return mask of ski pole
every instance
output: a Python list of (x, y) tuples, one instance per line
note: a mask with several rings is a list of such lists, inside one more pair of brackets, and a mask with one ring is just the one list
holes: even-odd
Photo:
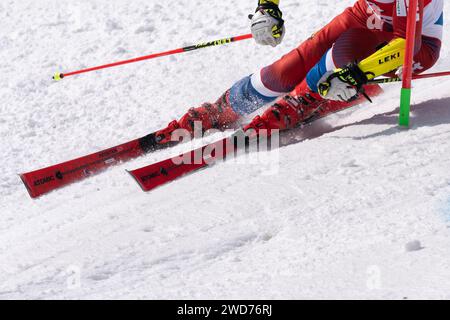
[(67, 77), (104, 69), (118, 66), (152, 59), (164, 56), (174, 55), (177, 54), (192, 51), (209, 47), (218, 46), (249, 39), (253, 38), (251, 33), (243, 35), (232, 37), (222, 39), (188, 46), (181, 48), (159, 53), (152, 54), (144, 56), (122, 61), (117, 62), (89, 68), (71, 72), (65, 73), (56, 73), (53, 77), (54, 80), (59, 81)]
[[(429, 78), (433, 78), (445, 76), (450, 76), (450, 70), (445, 72), (431, 73), (427, 74), (417, 75), (413, 75), (412, 78), (414, 80), (424, 79)], [(389, 83), (402, 82), (402, 79), (398, 78), (383, 78), (381, 79), (375, 79), (368, 82), (371, 84), (384, 84)]]

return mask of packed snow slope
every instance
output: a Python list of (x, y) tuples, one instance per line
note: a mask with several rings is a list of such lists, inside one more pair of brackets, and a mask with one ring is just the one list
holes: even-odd
[[(412, 129), (402, 130), (397, 127), (399, 85), (387, 85), (385, 95), (370, 105), (348, 111), (292, 134), (294, 138), (271, 158), (274, 163), (257, 164), (258, 155), (243, 156), (241, 163), (223, 163), (148, 193), (143, 193), (125, 171), (173, 155), (173, 151), (159, 152), (116, 167), (103, 174), (31, 201), (17, 174), (67, 160), (147, 134), (183, 114), (187, 108), (216, 98), (233, 82), (282, 56), (354, 1), (282, 0), (288, 33), (283, 44), (277, 48), (261, 47), (248, 41), (74, 77), (58, 83), (51, 82), (51, 74), (120, 60), (195, 43), (249, 32), (247, 14), (253, 11), (256, 1), (53, 0), (1, 0), (0, 5), (0, 143), (2, 152), (0, 170), (0, 298), (195, 298), (333, 298), (450, 298), (450, 78), (414, 82)], [(450, 35), (446, 35), (440, 63), (433, 70), (450, 68)], [(444, 14), (450, 16), (449, 5)]]

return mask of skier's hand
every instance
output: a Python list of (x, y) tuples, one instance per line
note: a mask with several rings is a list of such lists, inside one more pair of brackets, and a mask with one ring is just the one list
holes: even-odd
[(359, 94), (363, 89), (363, 85), (367, 83), (368, 81), (366, 74), (360, 70), (356, 64), (348, 64), (346, 67), (325, 73), (323, 77), (319, 80), (318, 87), (319, 94), (325, 99), (339, 101), (352, 101), (358, 98)]
[(282, 18), (282, 13), (277, 4), (267, 1), (259, 1), (259, 4), (254, 15), (249, 15), (251, 22), (251, 30), (253, 37), (258, 44), (263, 45), (268, 45), (275, 47), (281, 43), (285, 34), (284, 20)]

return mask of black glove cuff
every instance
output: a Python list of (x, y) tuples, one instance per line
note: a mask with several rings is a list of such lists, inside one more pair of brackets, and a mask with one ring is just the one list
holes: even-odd
[(279, 25), (277, 25), (281, 28), (284, 24), (284, 20), (282, 18), (282, 13), (277, 4), (270, 3), (259, 4), (255, 11), (256, 12), (260, 11), (261, 10), (265, 11), (269, 11), (269, 14), (279, 22)]
[(345, 68), (349, 70), (349, 72), (356, 83), (356, 87), (359, 89), (361, 89), (363, 85), (364, 85), (368, 83), (368, 79), (366, 73), (363, 72), (356, 63), (349, 63)]

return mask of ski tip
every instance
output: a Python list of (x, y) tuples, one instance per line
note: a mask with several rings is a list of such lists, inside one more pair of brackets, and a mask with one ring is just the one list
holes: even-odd
[(142, 190), (142, 191), (146, 192), (145, 188), (144, 187), (141, 183), (141, 182), (134, 173), (133, 170), (124, 170), (135, 180)]
[(25, 186), (29, 194), (32, 199), (36, 199), (38, 196), (38, 195), (34, 193), (29, 184), (25, 175), (26, 174), (18, 174), (20, 178)]

